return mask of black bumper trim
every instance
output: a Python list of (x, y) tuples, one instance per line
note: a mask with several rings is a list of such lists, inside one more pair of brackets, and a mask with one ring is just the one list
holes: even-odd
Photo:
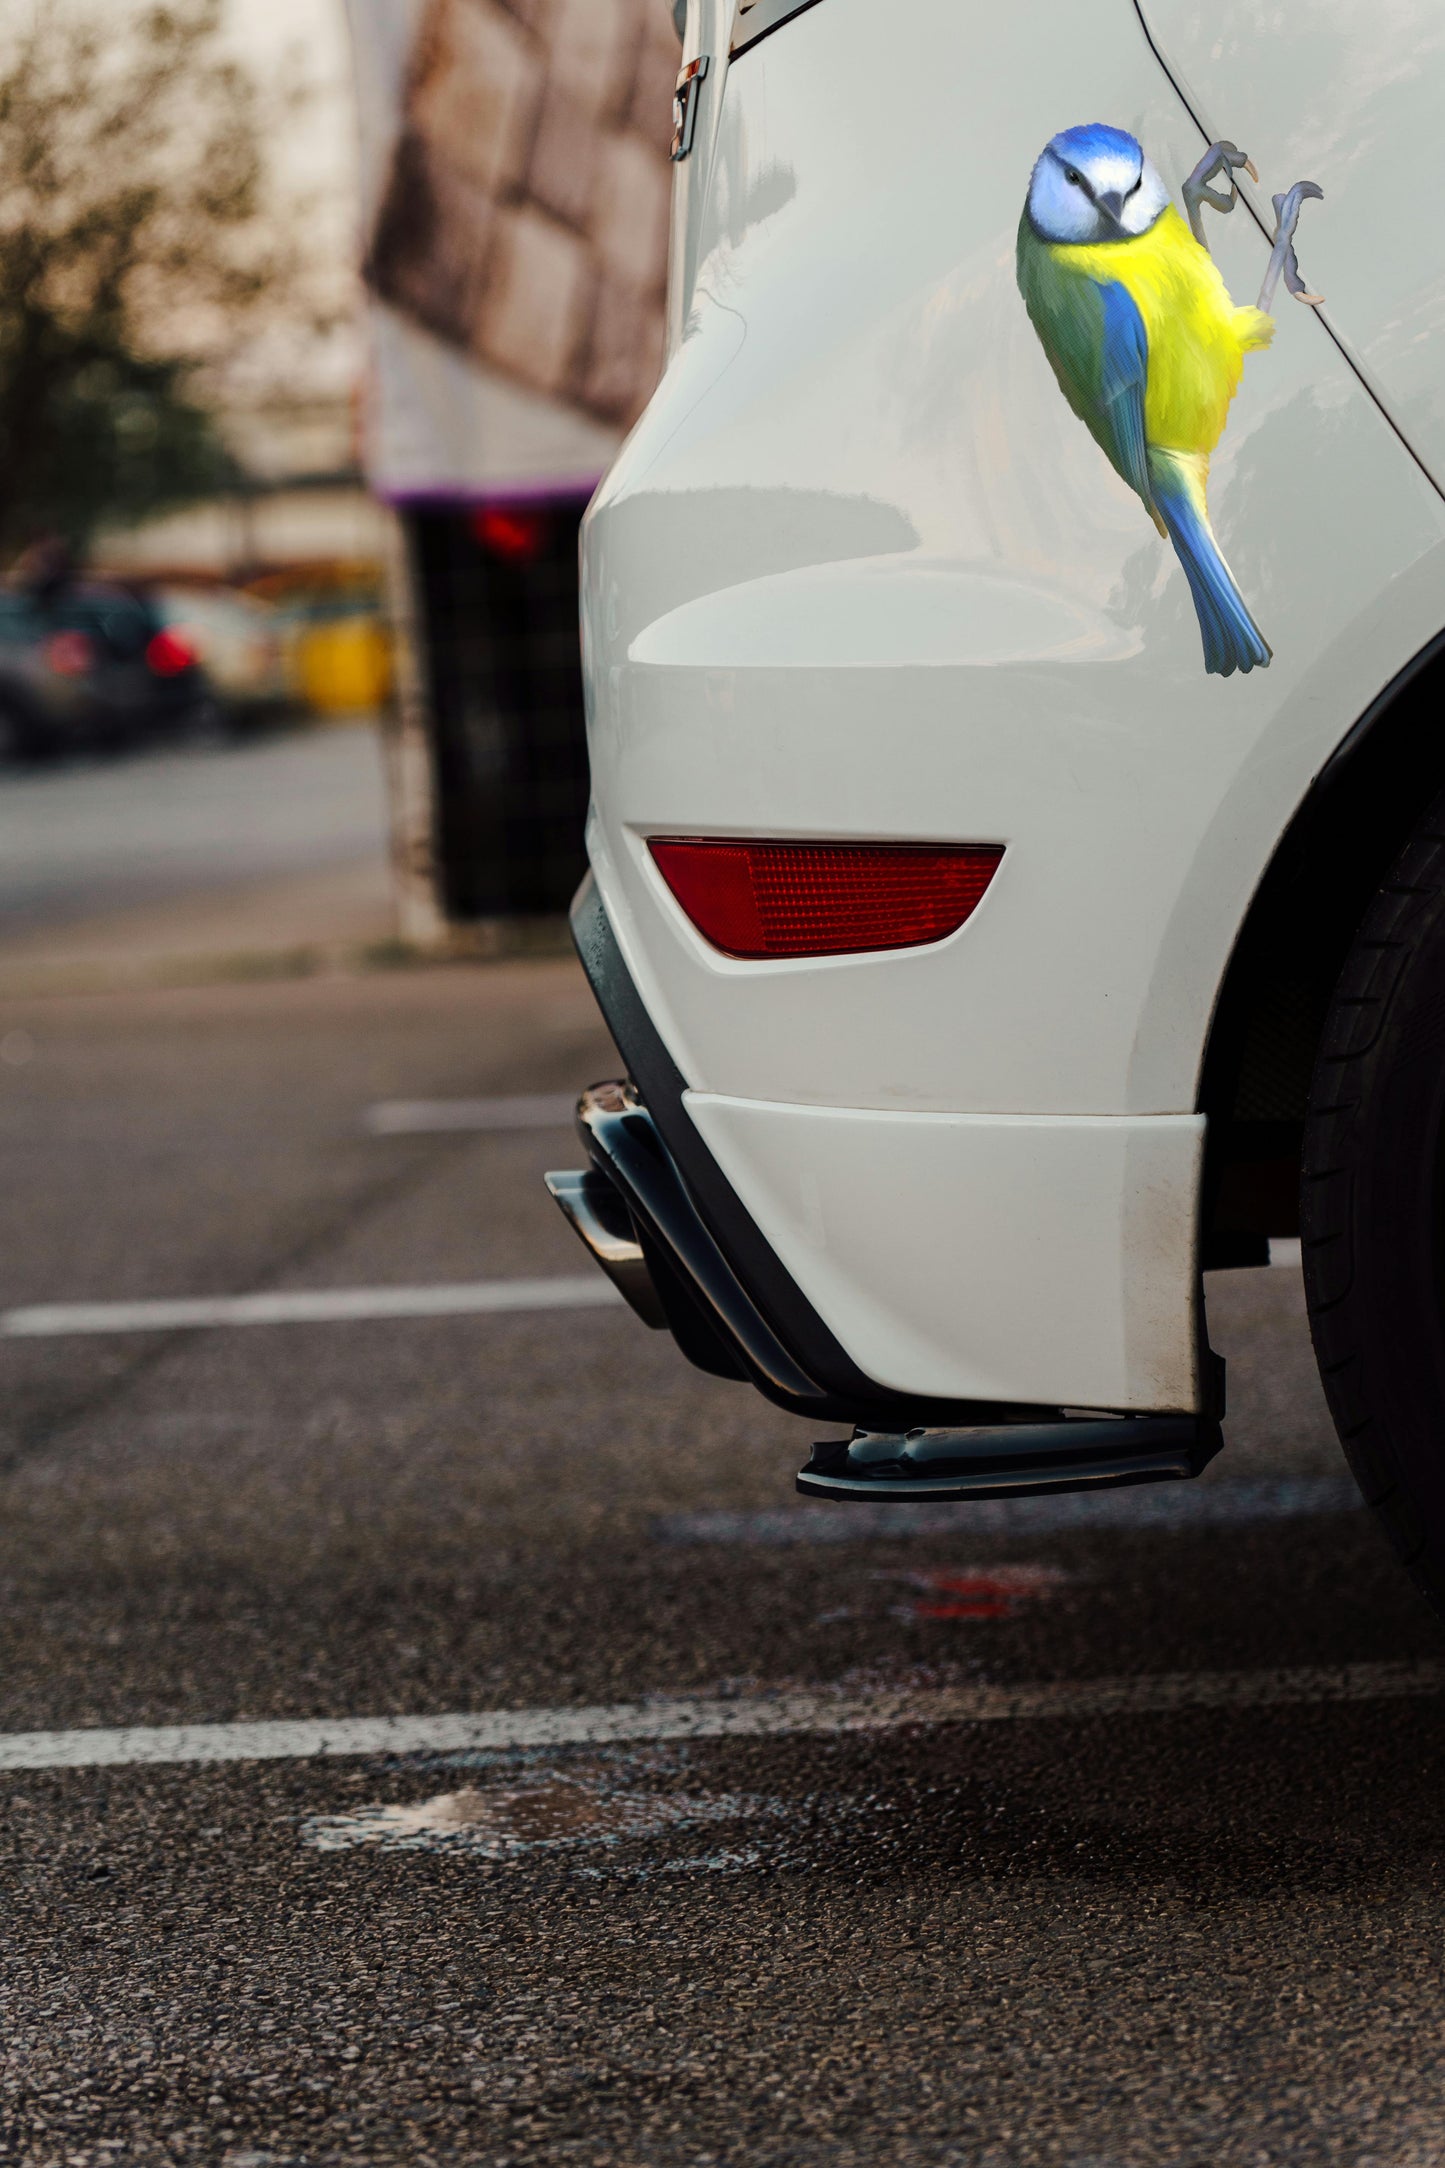
[[(700, 1365), (723, 1375), (715, 1355), (733, 1356), (733, 1374), (743, 1376), (784, 1406), (816, 1402), (819, 1388), (800, 1368), (744, 1291), (700, 1217), (650, 1115), (630, 1085), (618, 1083), (591, 1087), (578, 1104), (578, 1128), (596, 1169), (605, 1175), (621, 1195), (648, 1258), (653, 1284), (680, 1345), (697, 1362), (690, 1325), (700, 1321), (706, 1331), (702, 1351), (714, 1357)], [(687, 1314), (678, 1314), (678, 1298), (687, 1305)]]
[(1195, 1478), (1223, 1446), (1218, 1422), (1190, 1415), (1064, 1419), (1051, 1422), (925, 1430), (890, 1436), (859, 1432), (852, 1440), (820, 1442), (796, 1480), (802, 1494), (841, 1501), (918, 1502), (1028, 1496)]

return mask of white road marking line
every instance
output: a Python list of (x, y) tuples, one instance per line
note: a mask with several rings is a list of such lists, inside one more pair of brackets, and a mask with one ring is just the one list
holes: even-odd
[(613, 1306), (623, 1300), (602, 1273), (406, 1287), (276, 1291), (238, 1296), (125, 1302), (36, 1305), (0, 1313), (0, 1337), (17, 1338), (162, 1331), (223, 1327), (436, 1317)]
[(628, 1742), (871, 1732), (915, 1724), (959, 1724), (1170, 1713), (1195, 1709), (1247, 1709), (1294, 1704), (1359, 1703), (1445, 1694), (1445, 1664), (1401, 1662), (1218, 1673), (1161, 1674), (995, 1686), (873, 1692), (864, 1696), (795, 1688), (734, 1698), (670, 1697), (613, 1705), (434, 1715), (96, 1729), (0, 1735), (0, 1770), (191, 1764), (582, 1746)]
[(578, 1097), (576, 1092), (469, 1099), (379, 1102), (368, 1108), (364, 1117), (365, 1129), (374, 1136), (515, 1131), (572, 1126)]
[(684, 1545), (751, 1544), (762, 1546), (825, 1545), (864, 1540), (959, 1534), (1035, 1536), (1098, 1529), (1183, 1529), (1238, 1525), (1364, 1510), (1359, 1490), (1350, 1477), (1321, 1477), (1164, 1483), (1100, 1492), (930, 1505), (821, 1501), (804, 1505), (753, 1510), (725, 1509), (661, 1515), (652, 1522), (652, 1533), (658, 1541)]
[(1269, 1262), (1271, 1266), (1299, 1269), (1302, 1264), (1302, 1249), (1300, 1237), (1290, 1238), (1269, 1238)]

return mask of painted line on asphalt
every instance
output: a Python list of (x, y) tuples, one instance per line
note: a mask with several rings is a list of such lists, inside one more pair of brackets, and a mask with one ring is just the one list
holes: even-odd
[(672, 1697), (594, 1707), (560, 1707), (461, 1714), (93, 1729), (0, 1735), (0, 1771), (235, 1762), (584, 1746), (629, 1742), (879, 1732), (910, 1725), (968, 1724), (1399, 1700), (1445, 1695), (1445, 1664), (1386, 1663), (1191, 1674), (1163, 1674), (994, 1686), (849, 1693), (785, 1689), (730, 1698)]
[(373, 1136), (522, 1131), (572, 1126), (578, 1098), (576, 1092), (467, 1099), (377, 1102), (366, 1110), (363, 1126)]
[(1269, 1262), (1271, 1266), (1299, 1269), (1302, 1265), (1302, 1245), (1299, 1237), (1291, 1238), (1269, 1238)]
[[(26, 1305), (0, 1313), (0, 1338), (56, 1337), (264, 1325), (367, 1321), (616, 1306), (622, 1299), (607, 1278), (599, 1274), (405, 1287), (274, 1291), (237, 1296), (151, 1299), (125, 1302)], [(861, 1533), (861, 1514), (887, 1510), (890, 1531), (901, 1533), (906, 1516), (928, 1511), (931, 1529), (950, 1525), (936, 1516), (948, 1509), (854, 1507), (851, 1528)], [(659, 1524), (668, 1541), (743, 1540), (733, 1536), (680, 1535)], [(1025, 1509), (1029, 1529), (1046, 1525), (1036, 1509)], [(986, 1525), (974, 1518), (985, 1510), (984, 1505), (966, 1507), (970, 1527)], [(678, 1525), (699, 1516), (672, 1517)], [(747, 1540), (781, 1540), (761, 1534)], [(821, 1536), (791, 1540), (829, 1540)]]
[(1109, 1491), (930, 1505), (822, 1501), (805, 1505), (753, 1510), (725, 1509), (668, 1514), (654, 1518), (650, 1528), (655, 1540), (678, 1545), (818, 1546), (864, 1540), (951, 1534), (1028, 1536), (1116, 1529), (1166, 1530), (1234, 1526), (1364, 1510), (1360, 1493), (1351, 1478), (1320, 1477), (1267, 1480), (1223, 1480), (1153, 1484)]
[(0, 1313), (0, 1337), (19, 1338), (166, 1331), (225, 1327), (428, 1318), (621, 1306), (622, 1297), (601, 1273), (587, 1275), (404, 1287), (275, 1291), (238, 1296), (124, 1302), (35, 1305)]

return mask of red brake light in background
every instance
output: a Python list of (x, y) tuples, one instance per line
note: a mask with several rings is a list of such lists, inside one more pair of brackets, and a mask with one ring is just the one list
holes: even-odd
[(166, 678), (177, 676), (194, 665), (197, 655), (190, 643), (174, 630), (165, 627), (151, 637), (145, 650), (148, 667), (155, 675)]
[(670, 890), (698, 931), (725, 954), (752, 959), (856, 953), (924, 944), (944, 939), (965, 922), (984, 894), (1003, 854), (1001, 847), (894, 844), (825, 844), (658, 838), (651, 841), (650, 850)]
[(482, 508), (472, 514), (470, 524), (474, 538), (492, 556), (511, 563), (532, 563), (543, 554), (549, 538), (550, 524), (546, 512), (529, 507), (496, 505)]
[(91, 642), (85, 633), (77, 630), (55, 632), (45, 643), (45, 656), (48, 667), (56, 676), (75, 677), (83, 675), (92, 668), (93, 650)]

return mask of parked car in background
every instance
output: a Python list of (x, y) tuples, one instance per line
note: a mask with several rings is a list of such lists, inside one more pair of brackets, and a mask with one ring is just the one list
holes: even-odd
[(22, 593), (0, 590), (0, 764), (40, 759), (90, 744), (92, 719), (87, 680), (89, 650), (71, 634), (53, 632), (36, 603)]
[(53, 650), (60, 635), (72, 640), (73, 666), (82, 683), (88, 705), (91, 743), (116, 751), (153, 737), (180, 735), (204, 723), (211, 713), (212, 698), (207, 675), (192, 644), (170, 628), (152, 599), (141, 590), (99, 579), (77, 579), (46, 600), (43, 608)]
[(1209, 1349), (1205, 1271), (1268, 1262), (1270, 1241), (1298, 1237), (1323, 1386), (1362, 1489), (1412, 1573), (1445, 1612), (1445, 493), (1445, 228), (1435, 215), (1445, 51), (1431, 10), (1196, 8), (1171, 0), (984, 11), (947, 0), (689, 0), (679, 103), (668, 365), (591, 508), (583, 542), (583, 633), (594, 797), (577, 944), (630, 1076), (583, 1099), (588, 1169), (549, 1179), (598, 1261), (692, 1359), (833, 1430), (798, 1480), (833, 1499), (973, 1497), (1195, 1475), (1221, 1443), (1223, 1365)]
[(74, 751), (120, 750), (157, 737), (181, 735), (206, 723), (215, 707), (208, 678), (193, 645), (169, 625), (147, 595), (118, 583), (80, 577), (34, 592), (20, 586), (0, 589), (0, 756), (7, 760), (39, 760)]
[(288, 666), (286, 638), (271, 606), (233, 588), (190, 586), (174, 582), (157, 588), (152, 603), (166, 629), (188, 647), (204, 672), (217, 721), (234, 731), (258, 727), (283, 716), (295, 703), (294, 679)]

